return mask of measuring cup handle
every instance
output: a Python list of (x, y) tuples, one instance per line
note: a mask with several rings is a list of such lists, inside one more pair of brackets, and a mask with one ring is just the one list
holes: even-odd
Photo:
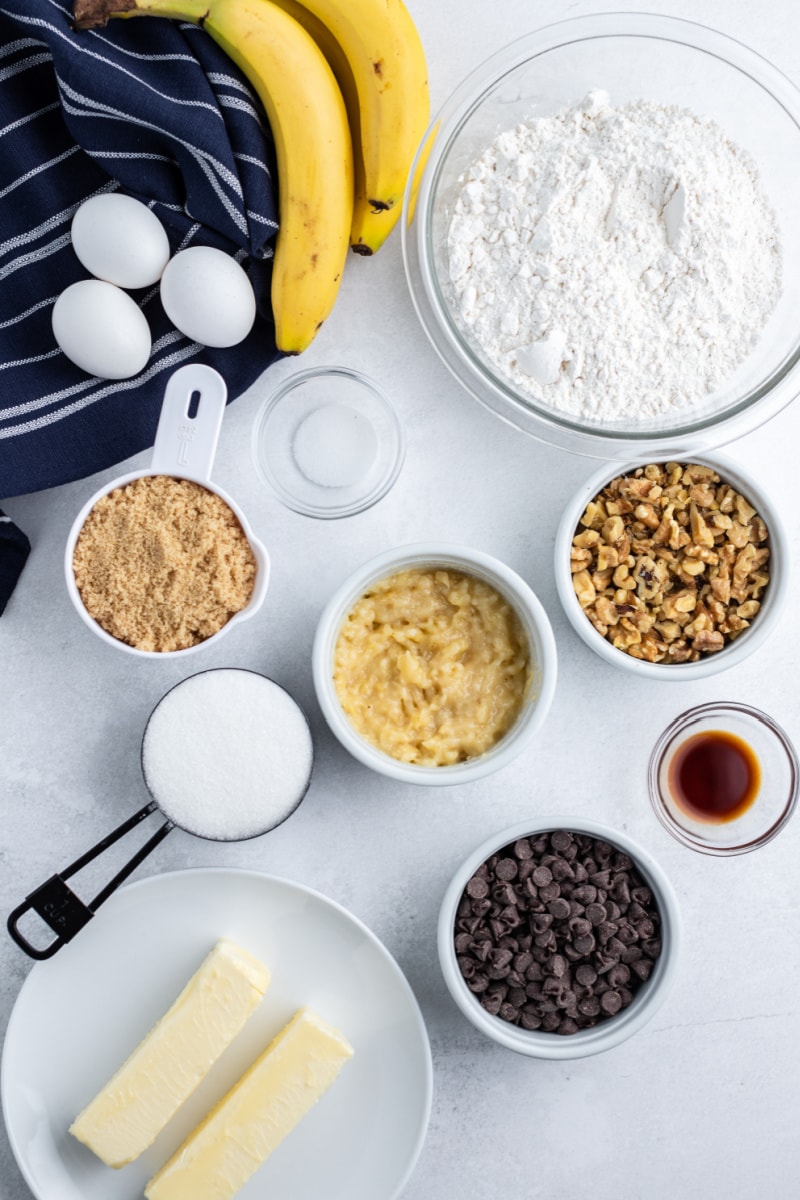
[[(198, 363), (190, 363), (180, 368), (171, 375), (167, 383), (156, 434), (151, 469), (160, 474), (175, 475), (186, 475), (202, 480), (209, 480), (226, 405), (227, 389), (222, 376), (212, 368)], [(196, 410), (192, 402), (197, 394)]]
[[(51, 957), (86, 925), (99, 907), (166, 836), (174, 826), (167, 819), (152, 836), (128, 861), (88, 905), (75, 894), (65, 881), (97, 857), (157, 809), (155, 802), (151, 801), (59, 873), (52, 876), (12, 911), (7, 920), (7, 928), (11, 937), (24, 952), (34, 959), (43, 960)], [(19, 929), (19, 921), (30, 911), (35, 912), (57, 937), (46, 945), (41, 947), (34, 946)]]

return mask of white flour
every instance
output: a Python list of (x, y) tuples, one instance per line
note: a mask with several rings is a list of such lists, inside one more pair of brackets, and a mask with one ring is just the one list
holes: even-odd
[(775, 216), (762, 195), (750, 156), (728, 140), (717, 124), (683, 109), (641, 101), (613, 108), (604, 92), (592, 92), (578, 105), (555, 116), (536, 119), (500, 134), (464, 176), (448, 235), (449, 265), (459, 321), (485, 358), (523, 392), (562, 413), (599, 422), (638, 421), (698, 406), (730, 377), (755, 344), (780, 295), (781, 260)]

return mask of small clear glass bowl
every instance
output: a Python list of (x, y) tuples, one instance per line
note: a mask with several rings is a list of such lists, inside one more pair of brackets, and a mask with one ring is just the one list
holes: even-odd
[[(715, 702), (694, 707), (679, 715), (661, 735), (652, 752), (648, 769), (648, 790), (656, 816), (667, 831), (685, 846), (709, 855), (726, 856), (750, 852), (772, 840), (783, 828), (796, 808), (800, 786), (800, 766), (795, 748), (785, 732), (766, 713), (747, 705), (731, 702)], [(740, 739), (751, 748), (760, 765), (760, 782), (753, 802), (738, 818), (718, 822), (695, 819), (675, 801), (669, 782), (670, 767), (676, 753), (690, 737), (709, 731), (723, 731)]]
[[(405, 267), (414, 306), (427, 335), (447, 367), (472, 396), (511, 425), (562, 449), (606, 459), (655, 455), (676, 458), (725, 444), (762, 424), (792, 400), (800, 389), (800, 225), (797, 221), (796, 163), (800, 157), (800, 91), (776, 67), (742, 44), (700, 24), (664, 16), (622, 12), (579, 17), (542, 28), (506, 46), (469, 75), (446, 102), (422, 142), (407, 186), (402, 232)], [(700, 406), (649, 420), (606, 422), (569, 417), (517, 390), (461, 329), (449, 279), (448, 234), (462, 174), (499, 132), (532, 117), (550, 116), (578, 102), (593, 88), (607, 91), (615, 105), (641, 99), (684, 108), (711, 119), (754, 160), (765, 196), (774, 210), (780, 231), (783, 259), (783, 293), (754, 350), (730, 378)]]
[(323, 519), (347, 517), (366, 510), (387, 494), (399, 475), (405, 456), (405, 436), (395, 408), (377, 383), (354, 369), (339, 367), (318, 367), (290, 375), (266, 398), (254, 423), (252, 449), (257, 472), (287, 507), (303, 515)]

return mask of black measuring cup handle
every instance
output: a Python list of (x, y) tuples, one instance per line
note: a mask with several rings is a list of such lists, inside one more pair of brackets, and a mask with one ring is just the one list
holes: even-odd
[[(7, 931), (19, 947), (32, 958), (39, 960), (50, 958), (85, 926), (100, 906), (167, 835), (175, 826), (167, 819), (94, 898), (87, 906), (65, 882), (159, 808), (153, 800), (146, 805), (59, 873), (52, 876), (12, 911), (7, 920)], [(42, 947), (34, 946), (19, 930), (19, 920), (30, 911), (34, 911), (57, 936), (48, 944)]]

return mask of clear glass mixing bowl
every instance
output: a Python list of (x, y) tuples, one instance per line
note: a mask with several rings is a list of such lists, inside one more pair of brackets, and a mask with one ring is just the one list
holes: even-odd
[[(473, 396), (506, 421), (548, 443), (601, 459), (656, 454), (672, 457), (721, 445), (761, 425), (794, 398), (800, 387), (800, 228), (797, 218), (797, 163), (800, 159), (800, 91), (770, 63), (735, 40), (697, 24), (664, 16), (621, 13), (580, 17), (543, 28), (507, 46), (472, 73), (447, 101), (421, 144), (406, 193), (402, 230), (404, 259), (413, 301), (427, 334), (446, 365)], [(763, 191), (779, 223), (783, 260), (783, 293), (755, 348), (732, 377), (700, 406), (650, 421), (607, 423), (575, 420), (520, 393), (470, 343), (456, 321), (449, 286), (447, 237), (461, 175), (499, 133), (527, 118), (551, 115), (577, 103), (592, 89), (605, 89), (614, 105), (640, 99), (687, 108), (699, 116), (711, 117), (756, 163)]]

